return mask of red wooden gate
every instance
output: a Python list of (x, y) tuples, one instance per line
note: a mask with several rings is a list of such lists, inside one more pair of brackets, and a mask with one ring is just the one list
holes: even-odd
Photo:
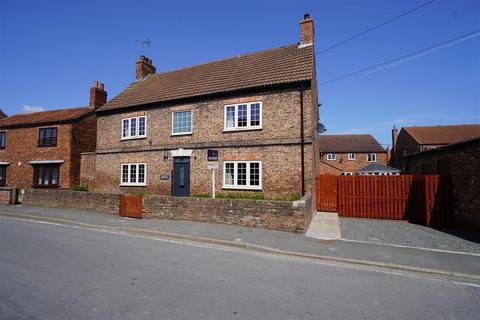
[(451, 185), (451, 178), (447, 176), (431, 175), (425, 176), (423, 175), (413, 176), (413, 182), (412, 191), (413, 195), (412, 200), (412, 209), (409, 215), (409, 221), (411, 222), (429, 226), (447, 226), (452, 223), (453, 217), (452, 211), (453, 209), (453, 203)]
[(337, 212), (337, 176), (333, 175), (326, 174), (324, 175), (320, 175), (316, 177), (316, 202), (317, 210), (322, 211)]
[(121, 195), (120, 208), (120, 216), (134, 218), (140, 218), (140, 220), (143, 216), (143, 199), (141, 196), (135, 195), (131, 195), (123, 194)]

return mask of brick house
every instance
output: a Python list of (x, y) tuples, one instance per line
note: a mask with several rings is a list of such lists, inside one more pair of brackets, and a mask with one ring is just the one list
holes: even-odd
[(454, 201), (453, 209), (457, 222), (465, 226), (480, 228), (480, 137), (475, 138), (420, 152), (411, 154), (405, 157), (407, 170), (408, 174), (432, 174), (444, 176), (448, 176), (451, 178)]
[(95, 109), (107, 101), (107, 93), (102, 85), (96, 81), (90, 91), (90, 105), (86, 107), (64, 109), (28, 114), (17, 114), (0, 120), (0, 186), (23, 188), (67, 188), (79, 183), (81, 153), (95, 150), (96, 140), (96, 118)]
[(312, 191), (316, 167), (316, 125), (318, 121), (318, 109), (315, 68), (313, 19), (306, 15), (300, 23), (301, 41), (294, 44), (168, 72), (157, 73), (152, 61), (143, 55), (136, 63), (136, 80), (117, 96), (97, 110), (98, 120), (97, 151), (82, 155), (83, 180), (93, 191), (131, 193), (144, 192), (150, 194), (186, 196), (212, 192), (212, 171), (208, 169), (209, 159), (217, 164), (215, 186), (217, 192), (238, 192), (261, 193), (269, 199)]
[(480, 136), (480, 125), (476, 124), (470, 125), (459, 125), (437, 126), (423, 126), (403, 127), (399, 134), (397, 128), (392, 128), (392, 161), (391, 165), (406, 172), (406, 156), (411, 154), (436, 148)]
[(322, 135), (318, 136), (319, 149), (319, 160), (317, 166), (317, 172), (320, 174), (328, 173), (338, 175), (353, 175), (359, 169), (364, 167), (369, 164), (375, 164), (386, 165), (388, 161), (387, 158), (387, 152), (376, 140), (372, 135), (365, 134), (345, 135)]

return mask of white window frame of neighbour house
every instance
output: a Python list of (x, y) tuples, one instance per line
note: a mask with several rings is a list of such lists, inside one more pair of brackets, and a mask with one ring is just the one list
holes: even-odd
[[(172, 112), (171, 127), (171, 134), (172, 136), (181, 135), (185, 135), (192, 134), (193, 126), (193, 114), (192, 110), (188, 109), (190, 110), (184, 110), (174, 111)], [(190, 131), (174, 132), (175, 115), (177, 114), (186, 113), (189, 112), (190, 114)]]
[[(223, 184), (222, 189), (228, 189), (262, 190), (262, 161), (223, 161)], [(246, 164), (246, 184), (244, 185), (238, 183), (238, 164)], [(251, 185), (251, 164), (257, 163), (259, 168), (258, 175), (258, 185)], [(227, 185), (227, 164), (233, 165), (233, 183)]]
[(331, 161), (335, 161), (336, 159), (336, 154), (334, 153), (327, 153), (327, 160)]
[[(120, 185), (123, 186), (146, 186), (147, 178), (147, 167), (146, 163), (125, 163), (120, 165)], [(144, 167), (144, 173), (143, 182), (139, 182), (140, 174), (140, 170), (139, 170), (141, 165), (145, 166)], [(124, 173), (124, 167), (128, 168), (127, 169), (127, 177), (126, 181), (125, 181), (123, 173)], [(135, 179), (132, 179), (131, 172), (132, 174), (132, 167), (135, 167)], [(132, 180), (136, 180), (133, 183)]]
[[(262, 101), (257, 101), (253, 102), (234, 104), (224, 105), (224, 131), (231, 131), (254, 130), (259, 130), (263, 128), (263, 121), (262, 117), (263, 105)], [(239, 126), (239, 106), (246, 106), (246, 126)], [(259, 111), (259, 117), (257, 125), (252, 125), (252, 105), (258, 105)], [(232, 109), (233, 107), (233, 122), (227, 120), (229, 119), (226, 117), (232, 113), (227, 112)]]
[[(123, 118), (121, 121), (121, 139), (124, 140), (134, 139), (145, 138), (147, 137), (147, 116), (139, 116), (135, 117)], [(143, 118), (144, 120), (144, 133), (140, 135), (140, 119)], [(135, 131), (133, 135), (132, 134), (132, 123), (135, 123)], [(127, 126), (125, 127), (126, 122)]]
[(354, 174), (351, 172), (343, 172), (342, 175), (347, 176), (351, 176)]
[(367, 162), (376, 162), (376, 153), (368, 153), (367, 156)]
[(354, 153), (349, 153), (348, 156), (348, 160), (355, 160), (356, 158), (356, 154)]

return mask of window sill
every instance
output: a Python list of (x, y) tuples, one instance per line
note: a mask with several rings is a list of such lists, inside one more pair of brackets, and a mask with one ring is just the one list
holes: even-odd
[(232, 190), (249, 190), (260, 191), (262, 190), (261, 186), (227, 186), (223, 185), (221, 189)]
[(263, 130), (263, 127), (249, 127), (245, 128), (224, 128), (222, 132), (226, 133), (233, 132), (239, 132), (252, 131), (256, 131)]
[(54, 188), (58, 188), (61, 186), (57, 185), (41, 185), (43, 186), (37, 185), (32, 185), (33, 188), (38, 189)]
[(377, 160), (373, 161), (366, 161), (370, 163), (375, 163), (376, 161)]
[(133, 137), (125, 138), (121, 138), (121, 141), (132, 140), (136, 140), (145, 139), (148, 137), (146, 136), (142, 136), (138, 137)]
[(146, 183), (142, 184), (121, 184), (118, 186), (123, 187), (146, 187)]
[(169, 136), (186, 136), (190, 135), (191, 137), (192, 133), (193, 132), (188, 132), (184, 133), (173, 133)]

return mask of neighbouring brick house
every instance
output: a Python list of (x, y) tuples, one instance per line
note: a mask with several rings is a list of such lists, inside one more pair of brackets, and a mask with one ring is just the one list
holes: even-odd
[(457, 125), (435, 126), (423, 126), (403, 127), (398, 134), (398, 128), (392, 128), (392, 150), (391, 165), (403, 171), (407, 170), (406, 163), (406, 156), (411, 154), (436, 148), (461, 141), (474, 138), (480, 136), (480, 124), (472, 124), (470, 125)]
[(365, 134), (343, 135), (325, 135), (321, 134), (318, 139), (319, 149), (319, 160), (317, 166), (317, 172), (320, 174), (328, 173), (338, 175), (353, 175), (359, 169), (364, 167), (369, 164), (376, 164), (387, 165), (387, 152), (376, 140), (372, 135)]
[(408, 174), (432, 174), (451, 177), (454, 200), (454, 213), (457, 221), (466, 226), (475, 227), (480, 228), (480, 137), (425, 151), (412, 154), (406, 156), (406, 164)]
[(28, 114), (17, 114), (0, 120), (0, 186), (23, 188), (50, 188), (66, 188), (79, 183), (81, 153), (95, 150), (96, 140), (96, 118), (95, 109), (107, 101), (107, 93), (102, 85), (96, 81), (90, 91), (90, 105), (86, 107), (64, 109)]
[(301, 42), (283, 47), (237, 56), (232, 58), (158, 74), (151, 60), (142, 55), (136, 63), (136, 80), (117, 96), (97, 110), (98, 120), (97, 151), (82, 155), (82, 181), (88, 184), (93, 191), (186, 196), (212, 192), (212, 171), (208, 169), (209, 159), (218, 159), (215, 184), (217, 192), (238, 192), (261, 193), (268, 198), (278, 198), (311, 191), (316, 173), (318, 108), (315, 69), (314, 28), (312, 19), (307, 14), (301, 22)]

